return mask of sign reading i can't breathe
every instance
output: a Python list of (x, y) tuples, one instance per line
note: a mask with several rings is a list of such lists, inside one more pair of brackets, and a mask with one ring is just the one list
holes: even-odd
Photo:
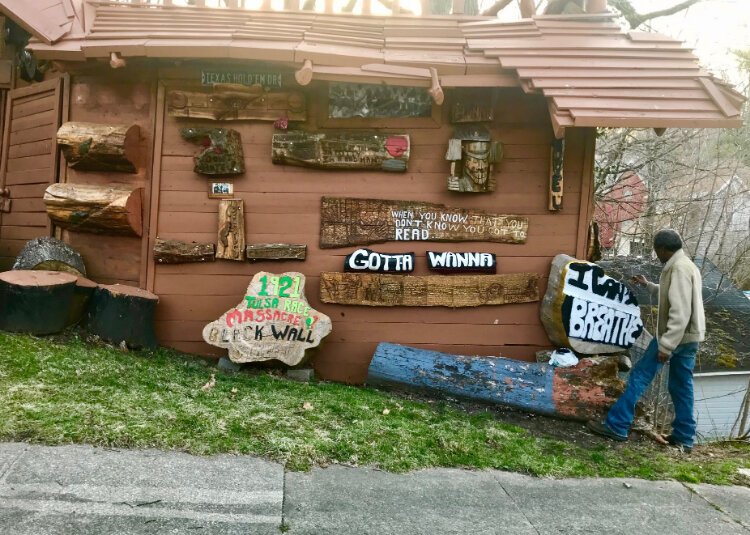
[(568, 347), (580, 353), (589, 354), (616, 352), (631, 347), (643, 330), (643, 323), (640, 316), (640, 309), (633, 293), (622, 283), (604, 274), (603, 269), (595, 264), (574, 259), (566, 255), (559, 255), (553, 260), (548, 289), (542, 303), (542, 321), (552, 342), (560, 346)]
[(306, 276), (297, 272), (288, 272), (278, 275), (266, 272), (259, 272), (253, 278), (248, 287), (245, 298), (234, 308), (229, 310), (217, 320), (206, 325), (203, 330), (203, 338), (208, 344), (228, 349), (229, 359), (238, 363), (262, 361), (275, 359), (293, 367), (303, 359), (306, 349), (318, 346), (321, 340), (330, 333), (332, 328), (330, 318), (310, 306), (304, 294)]

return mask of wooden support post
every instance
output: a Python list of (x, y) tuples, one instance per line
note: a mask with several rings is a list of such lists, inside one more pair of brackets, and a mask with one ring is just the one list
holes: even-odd
[(66, 327), (69, 311), (73, 298), (77, 277), (69, 273), (41, 270), (16, 270), (0, 273), (0, 330), (38, 334), (50, 334), (62, 331)]
[(44, 200), (49, 218), (58, 226), (73, 231), (120, 235), (142, 236), (142, 195), (143, 189), (125, 185), (100, 186), (68, 183), (56, 183), (50, 185), (45, 192)]
[(220, 201), (218, 215), (219, 220), (218, 231), (218, 240), (216, 254), (216, 258), (239, 261), (244, 260), (245, 248), (245, 234), (244, 205), (242, 199), (228, 199)]
[(176, 240), (163, 240), (157, 237), (154, 247), (154, 261), (159, 264), (173, 264), (203, 262), (210, 262), (215, 260), (215, 244), (187, 243)]
[(306, 256), (306, 245), (300, 244), (270, 243), (268, 244), (255, 244), (247, 245), (246, 250), (246, 257), (249, 262), (272, 260), (305, 260)]
[(312, 81), (313, 77), (313, 64), (310, 59), (306, 59), (303, 65), (300, 69), (295, 72), (295, 78), (299, 85), (306, 86)]
[(499, 305), (539, 301), (538, 274), (525, 273), (492, 275), (458, 275), (449, 277), (440, 275), (420, 276), (355, 273), (323, 272), (320, 279), (320, 297), (322, 302), (349, 305), (380, 306), (419, 306), (473, 307), (484, 305)]
[(600, 419), (624, 389), (624, 384), (618, 377), (617, 359), (610, 359), (598, 364), (586, 359), (573, 368), (555, 368), (546, 364), (524, 362), (500, 357), (460, 356), (382, 342), (377, 347), (368, 370), (367, 385), (404, 386), (509, 406), (530, 412), (579, 420)]
[(127, 63), (121, 56), (119, 52), (110, 52), (110, 64), (111, 68), (115, 69), (122, 68), (126, 67)]
[(135, 164), (140, 136), (139, 125), (113, 125), (77, 122), (67, 122), (62, 125), (57, 133), (57, 143), (62, 146), (62, 150), (69, 167), (79, 170), (127, 172), (132, 173), (137, 172)]
[(436, 105), (442, 105), (444, 101), (444, 93), (439, 80), (437, 69), (430, 67), (429, 69), (431, 77), (431, 87), (428, 91), (432, 98)]
[(155, 309), (158, 302), (157, 296), (145, 290), (125, 285), (117, 284), (113, 285), (101, 285), (96, 288), (91, 298), (85, 320), (86, 328), (90, 333), (98, 336), (102, 339), (117, 344), (125, 343), (129, 348), (154, 348), (157, 344), (153, 325)]

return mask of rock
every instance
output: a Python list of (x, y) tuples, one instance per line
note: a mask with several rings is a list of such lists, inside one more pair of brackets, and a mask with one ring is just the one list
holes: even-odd
[(218, 362), (217, 366), (221, 370), (228, 373), (235, 373), (240, 371), (241, 365), (237, 364), (233, 362), (227, 357), (221, 357)]
[(311, 382), (314, 378), (314, 370), (311, 368), (301, 368), (297, 369), (290, 369), (286, 371), (286, 378), (292, 380), (302, 382)]

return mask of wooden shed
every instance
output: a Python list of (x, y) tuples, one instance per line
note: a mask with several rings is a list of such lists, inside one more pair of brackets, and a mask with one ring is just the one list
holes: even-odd
[[(550, 344), (540, 321), (539, 301), (471, 307), (360, 306), (320, 302), (319, 283), (322, 272), (344, 272), (344, 258), (360, 246), (321, 247), (321, 198), (351, 198), (436, 203), (463, 210), (518, 216), (529, 224), (524, 240), (439, 242), (399, 239), (370, 246), (382, 254), (415, 252), (414, 276), (427, 276), (426, 251), (495, 253), (498, 274), (531, 273), (543, 295), (552, 258), (559, 253), (586, 258), (589, 221), (593, 218), (592, 187), (596, 127), (739, 127), (742, 96), (701, 68), (696, 57), (678, 41), (658, 34), (622, 30), (611, 13), (536, 16), (511, 23), (457, 13), (442, 16), (370, 15), (368, 0), (359, 15), (296, 10), (274, 11), (266, 0), (259, 9), (243, 8), (238, 0), (226, 2), (232, 7), (178, 6), (169, 1), (38, 0), (0, 0), (2, 13), (32, 36), (27, 46), (37, 63), (39, 81), (23, 82), (16, 74), (3, 81), (0, 241), (0, 269), (8, 269), (27, 239), (55, 234), (81, 253), (93, 281), (138, 286), (159, 295), (156, 330), (161, 344), (199, 355), (220, 355), (224, 352), (203, 342), (202, 328), (240, 301), (254, 273), (296, 271), (306, 274), (309, 303), (332, 318), (333, 329), (311, 361), (322, 379), (363, 382), (376, 344), (384, 341), (466, 355), (499, 355), (528, 361)], [(408, 163), (403, 172), (294, 166), (272, 161), (272, 137), (288, 127), (334, 138), (343, 132), (409, 136)], [(82, 186), (117, 185), (141, 191), (141, 234), (109, 235), (53, 225), (46, 210), (43, 194), (54, 183)], [(156, 263), (153, 253), (157, 239), (217, 244), (219, 197), (228, 186), (243, 203), (245, 244), (301, 244), (307, 247), (305, 260)], [(59, 127), (68, 122), (138, 127), (130, 171), (77, 169), (61, 155), (55, 140)], [(453, 163), (445, 155), (465, 119), (482, 121), (483, 135), (503, 148), (491, 172), (495, 190), (478, 194), (447, 189)], [(240, 134), (245, 171), (215, 179), (195, 172), (195, 155), (204, 148), (181, 136), (181, 128), (228, 128)], [(334, 113), (333, 97), (368, 89), (390, 91), (397, 102), (415, 101), (422, 110)], [(561, 197), (550, 200), (551, 174), (564, 175)], [(564, 155), (562, 172), (551, 162), (555, 150)], [(9, 46), (5, 61), (15, 61)]]

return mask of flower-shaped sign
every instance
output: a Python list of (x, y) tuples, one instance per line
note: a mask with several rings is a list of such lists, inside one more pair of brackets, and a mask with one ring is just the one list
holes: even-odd
[(217, 320), (206, 325), (203, 330), (203, 338), (208, 344), (228, 349), (229, 358), (236, 363), (253, 362), (277, 359), (291, 366), (298, 364), (304, 357), (306, 349), (318, 346), (321, 340), (331, 332), (331, 321), (329, 317), (313, 309), (308, 303), (304, 293), (305, 276), (297, 272), (287, 272), (279, 275), (260, 271), (253, 278), (248, 287), (245, 298), (234, 308), (228, 311)]

